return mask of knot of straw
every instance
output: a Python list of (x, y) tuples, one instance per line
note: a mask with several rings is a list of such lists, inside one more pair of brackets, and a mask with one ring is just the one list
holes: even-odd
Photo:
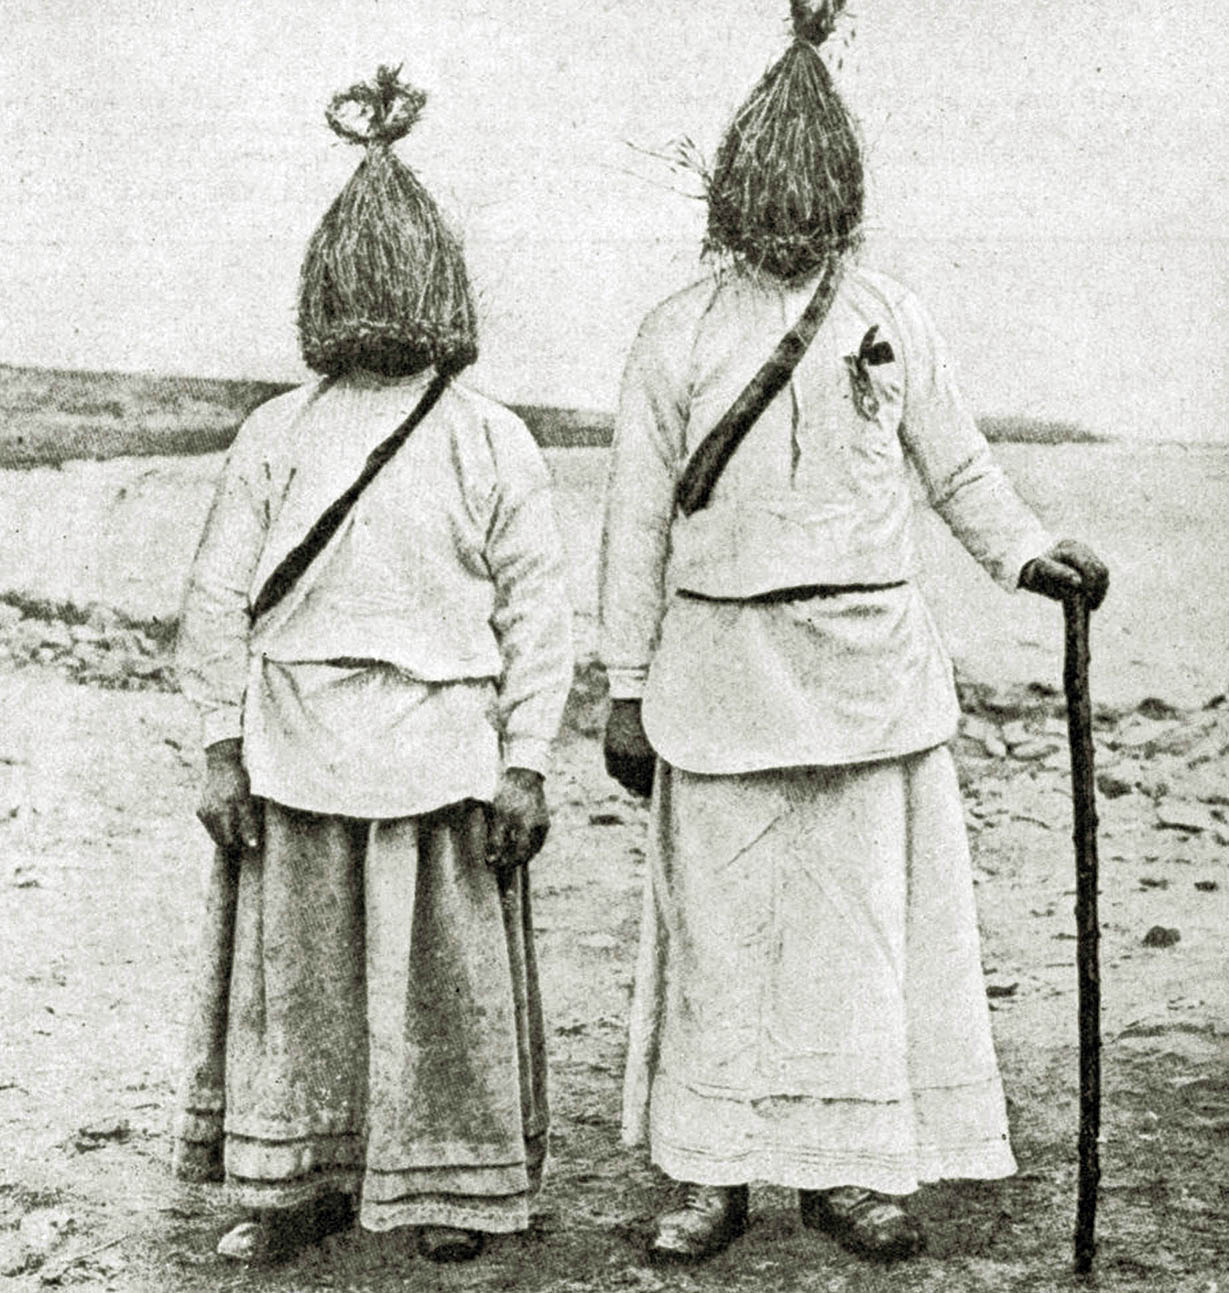
[(366, 146), (389, 146), (407, 134), (419, 118), (426, 101), (426, 93), (400, 80), (401, 67), (381, 65), (372, 81), (356, 84), (334, 95), (325, 111), (326, 120), (333, 131), (345, 141)]
[(812, 10), (804, 0), (790, 0), (791, 13), (796, 40), (819, 46), (827, 40), (835, 28), (838, 17), (845, 6), (846, 0), (823, 0)]

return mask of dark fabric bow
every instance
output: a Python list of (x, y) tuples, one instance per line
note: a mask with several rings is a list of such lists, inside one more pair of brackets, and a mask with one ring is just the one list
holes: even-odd
[(863, 337), (857, 353), (844, 356), (844, 361), (850, 376), (851, 388), (856, 409), (861, 416), (869, 420), (874, 420), (880, 411), (880, 402), (871, 382), (869, 368), (895, 362), (895, 354), (889, 341), (876, 341), (879, 325), (875, 324), (870, 327)]
[(894, 362), (895, 358), (894, 351), (889, 341), (876, 341), (879, 325), (875, 324), (867, 331), (862, 340), (857, 357), (867, 365), (872, 366), (882, 365)]

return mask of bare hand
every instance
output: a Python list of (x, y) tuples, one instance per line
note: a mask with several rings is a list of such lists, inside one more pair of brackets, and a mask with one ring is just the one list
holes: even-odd
[(1081, 590), (1087, 598), (1090, 609), (1096, 610), (1104, 600), (1109, 585), (1109, 570), (1090, 548), (1076, 540), (1064, 539), (1056, 543), (1043, 555), (1027, 563), (1020, 574), (1019, 586), (1055, 600), (1061, 600)]
[(612, 700), (605, 733), (604, 748), (605, 767), (609, 775), (632, 794), (647, 798), (652, 792), (657, 757), (644, 732), (641, 715), (641, 701), (633, 699)]
[(486, 861), (496, 871), (508, 871), (527, 864), (540, 850), (549, 832), (550, 818), (545, 798), (542, 775), (529, 769), (509, 768), (504, 772), (488, 812), (488, 825)]
[(241, 741), (236, 738), (215, 743), (206, 749), (206, 775), (197, 812), (198, 817), (216, 844), (225, 851), (234, 853), (259, 847), (261, 840), (261, 818), (258, 805), (251, 795), (248, 776), (243, 766)]

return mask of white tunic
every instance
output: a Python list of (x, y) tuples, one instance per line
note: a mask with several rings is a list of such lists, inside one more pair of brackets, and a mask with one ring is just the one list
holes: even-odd
[[(646, 318), (627, 363), (612, 456), (601, 570), (602, 651), (615, 697), (643, 697), (646, 733), (663, 759), (693, 773), (733, 773), (894, 757), (941, 743), (954, 733), (957, 710), (950, 663), (930, 614), (914, 584), (910, 466), (919, 472), (931, 503), (971, 554), (1006, 588), (1015, 588), (1022, 565), (1048, 547), (1050, 538), (998, 468), (963, 401), (930, 321), (912, 293), (880, 274), (848, 269), (829, 314), (786, 388), (770, 404), (728, 464), (707, 507), (686, 518), (674, 510), (673, 493), (685, 463), (805, 308), (815, 282), (789, 288), (732, 274), (707, 278), (666, 301)], [(770, 604), (745, 600), (768, 592), (805, 585), (872, 585), (880, 590)], [(890, 346), (890, 361), (860, 365), (855, 361), (873, 327), (873, 340)]]
[(407, 817), (467, 798), (490, 800), (502, 764), (543, 771), (571, 681), (570, 612), (545, 463), (526, 428), (512, 413), (454, 381), (432, 411), (361, 496), (339, 531), (282, 603), (253, 625), (248, 610), (268, 574), (360, 472), (367, 456), (413, 409), (432, 374), (392, 381), (359, 371), (335, 382), (304, 386), (253, 412), (233, 445), (189, 580), (181, 624), (179, 666), (182, 688), (202, 713), (205, 744), (241, 735), (253, 793), (293, 807), (357, 817)]

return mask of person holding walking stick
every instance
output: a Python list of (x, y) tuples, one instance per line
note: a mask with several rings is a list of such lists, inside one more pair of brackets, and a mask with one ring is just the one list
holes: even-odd
[(243, 1213), (217, 1246), (222, 1257), (254, 1263), (286, 1257), (357, 1218), (365, 1230), (416, 1229), (419, 1251), (434, 1262), (478, 1257), (489, 1234), (525, 1231), (547, 1151), (546, 1057), (526, 865), (542, 846), (550, 822), (542, 782), (572, 677), (570, 608), (546, 465), (524, 424), (458, 379), (477, 354), (475, 317), (462, 250), (424, 186), (391, 150), (422, 110), (424, 95), (384, 66), (373, 80), (336, 95), (326, 115), (337, 134), (365, 146), (364, 160), (313, 233), (300, 275), (299, 334), (305, 360), (323, 376), (256, 409), (241, 429), (228, 457), (186, 591), (179, 649), (180, 682), (200, 713), (207, 768), (198, 815), (218, 847), (188, 1023), (187, 1063), (175, 1141), (175, 1172), (187, 1180), (223, 1180)]
[(708, 248), (725, 256), (718, 270), (658, 306), (644, 322), (627, 361), (610, 469), (601, 566), (601, 643), (613, 700), (604, 741), (607, 770), (630, 791), (651, 796), (648, 875), (624, 1089), (624, 1135), (679, 1185), (679, 1198), (659, 1216), (648, 1253), (656, 1261), (696, 1262), (723, 1249), (747, 1227), (749, 1182), (797, 1188), (802, 1222), (870, 1260), (916, 1255), (926, 1238), (902, 1200), (924, 1180), (1004, 1177), (1015, 1170), (984, 991), (968, 844), (951, 751), (959, 713), (950, 662), (914, 580), (908, 466), (918, 469), (930, 502), (968, 551), (1004, 587), (1100, 604), (1109, 582), (1105, 565), (1081, 542), (1052, 539), (1007, 482), (965, 406), (933, 324), (913, 293), (854, 260), (862, 216), (862, 160), (856, 134), (819, 53), (842, 5), (793, 2), (795, 41), (737, 112), (707, 178)]

